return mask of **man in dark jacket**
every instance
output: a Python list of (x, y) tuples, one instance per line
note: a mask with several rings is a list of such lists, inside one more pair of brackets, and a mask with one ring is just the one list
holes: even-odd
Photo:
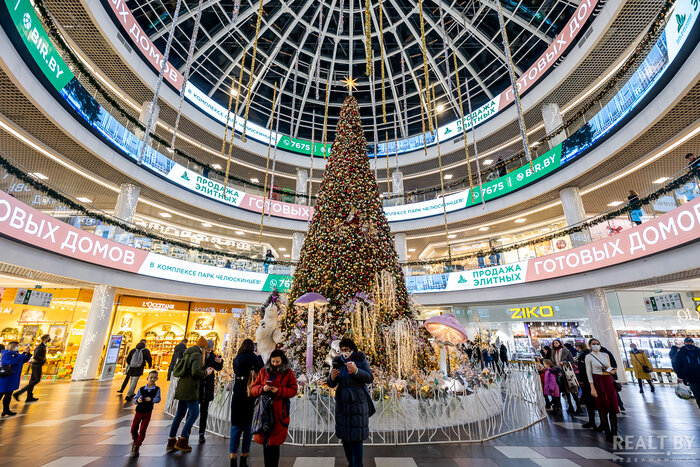
[(119, 392), (122, 393), (128, 381), (129, 381), (129, 388), (125, 400), (128, 404), (134, 397), (140, 376), (144, 374), (144, 369), (147, 363), (149, 368), (152, 368), (152, 358), (150, 352), (146, 347), (146, 339), (142, 339), (129, 353), (126, 359), (126, 362), (128, 366), (126, 377)]
[(375, 408), (366, 385), (372, 383), (373, 375), (365, 356), (362, 352), (358, 351), (354, 342), (348, 338), (341, 340), (339, 346), (341, 355), (333, 359), (332, 370), (327, 380), (328, 386), (332, 388), (336, 387), (335, 427), (336, 435), (342, 442), (348, 464), (352, 467), (362, 466), (363, 452), (363, 441), (369, 437), (369, 419), (375, 412)]
[(184, 354), (187, 349), (187, 339), (182, 339), (174, 348), (172, 357), (168, 369), (167, 377), (167, 381), (170, 381), (172, 374), (173, 369), (178, 361)]
[[(183, 372), (179, 375), (180, 364), (173, 372), (173, 376), (179, 378), (175, 390), (174, 398), (178, 401), (178, 407), (171, 427), (166, 449), (167, 453), (174, 449), (186, 452), (193, 450), (188, 443), (190, 432), (199, 414), (199, 404), (200, 386), (204, 378), (213, 372), (213, 368), (204, 368), (204, 350), (208, 345), (206, 339), (200, 335), (197, 344), (187, 349), (183, 358), (184, 362), (182, 368)], [(186, 415), (186, 419), (180, 438), (176, 438), (178, 428)]]
[[(199, 444), (205, 444), (205, 435), (207, 424), (209, 404), (214, 398), (216, 374), (213, 372), (208, 374), (200, 385), (200, 395), (199, 399), (200, 403)], [(221, 371), (223, 367), (223, 361), (222, 357), (214, 353), (214, 342), (211, 340), (207, 340), (207, 348), (205, 351), (205, 357), (204, 368), (213, 368), (214, 371)]]
[(678, 352), (675, 359), (678, 378), (685, 384), (689, 386), (700, 408), (700, 349), (697, 348), (692, 338), (688, 337), (684, 341), (684, 346)]
[(46, 344), (50, 342), (51, 338), (49, 334), (46, 334), (41, 337), (41, 342), (36, 347), (34, 351), (31, 363), (31, 375), (28, 384), (14, 393), (14, 398), (19, 402), (19, 396), (26, 391), (27, 395), (26, 402), (33, 402), (39, 400), (33, 396), (33, 388), (40, 382), (42, 374), (42, 368), (46, 361)]
[(507, 366), (509, 362), (508, 356), (508, 352), (507, 348), (504, 343), (500, 345), (499, 353), (500, 359), (503, 363), (504, 366)]

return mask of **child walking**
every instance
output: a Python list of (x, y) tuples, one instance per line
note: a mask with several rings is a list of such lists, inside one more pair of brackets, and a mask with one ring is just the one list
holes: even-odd
[(551, 360), (545, 359), (543, 362), (545, 367), (544, 382), (544, 394), (551, 397), (552, 401), (553, 414), (558, 415), (562, 413), (562, 409), (560, 395), (559, 380), (561, 371), (557, 368)]
[(133, 441), (131, 455), (131, 457), (139, 457), (139, 449), (144, 440), (154, 406), (161, 401), (161, 393), (160, 389), (156, 384), (158, 377), (158, 371), (152, 370), (148, 375), (146, 385), (140, 388), (134, 398), (136, 406), (135, 413), (131, 428), (131, 433)]

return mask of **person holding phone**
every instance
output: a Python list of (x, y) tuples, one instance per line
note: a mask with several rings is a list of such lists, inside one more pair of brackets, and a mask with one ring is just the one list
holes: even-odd
[(346, 338), (341, 340), (339, 346), (341, 354), (333, 359), (332, 368), (327, 381), (329, 387), (336, 388), (335, 427), (336, 436), (341, 439), (347, 460), (350, 467), (363, 467), (363, 441), (369, 437), (369, 419), (376, 411), (368, 389), (366, 385), (373, 382), (373, 375), (364, 353), (358, 350), (353, 340)]
[(618, 404), (617, 394), (613, 377), (617, 370), (611, 366), (610, 357), (605, 353), (601, 351), (602, 347), (599, 340), (593, 338), (589, 340), (590, 352), (585, 359), (587, 377), (591, 387), (591, 396), (595, 399), (601, 422), (600, 431), (605, 431), (607, 441), (612, 441), (614, 436), (617, 435), (617, 414), (620, 410)]
[(282, 350), (276, 348), (271, 354), (265, 366), (258, 374), (250, 390), (252, 397), (259, 397), (264, 394), (272, 399), (272, 410), (274, 417), (274, 425), (269, 433), (255, 433), (254, 442), (263, 445), (264, 467), (275, 467), (279, 464), (280, 452), (280, 447), (287, 438), (290, 416), (290, 399), (296, 395), (298, 390), (297, 380), (286, 356)]

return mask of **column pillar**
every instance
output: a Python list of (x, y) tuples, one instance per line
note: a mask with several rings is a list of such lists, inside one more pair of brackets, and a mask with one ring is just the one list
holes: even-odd
[(100, 365), (103, 350), (109, 329), (116, 292), (116, 288), (101, 284), (96, 286), (93, 295), (77, 357), (72, 377), (73, 381), (91, 380), (99, 377)]
[[(294, 262), (298, 262), (300, 258), (300, 254), (306, 237), (306, 234), (302, 232), (294, 232), (292, 236), (292, 243), (291, 260)], [(292, 274), (295, 268), (293, 265), (292, 270)]]
[[(296, 183), (295, 192), (302, 194), (307, 194), (308, 188), (308, 178), (309, 174), (307, 170), (303, 169), (297, 168), (296, 177)], [(307, 198), (300, 197), (296, 199), (296, 204), (305, 205), (309, 204)]]
[[(404, 193), (403, 173), (399, 170), (392, 171), (392, 195), (403, 195)], [(403, 204), (403, 197), (392, 198), (392, 205), (396, 205)]]
[[(579, 223), (586, 219), (585, 211), (582, 202), (580, 193), (578, 187), (571, 187), (560, 190), (560, 198), (568, 227)], [(584, 245), (590, 241), (590, 235), (587, 229), (586, 230), (576, 233), (570, 235), (574, 247)]]
[[(555, 103), (547, 104), (542, 107), (542, 115), (546, 133), (549, 134), (562, 125), (563, 121), (559, 105)], [(548, 141), (550, 149), (562, 142), (566, 139), (566, 131), (563, 131)]]
[(601, 345), (610, 351), (617, 362), (618, 370), (617, 374), (619, 382), (623, 383), (627, 381), (626, 377), (625, 366), (621, 351), (618, 344), (618, 340), (616, 332), (613, 326), (612, 318), (610, 309), (604, 289), (598, 288), (583, 292), (583, 296), (589, 319), (592, 336), (600, 341)]
[[(129, 223), (133, 221), (140, 193), (140, 187), (128, 183), (120, 184), (120, 191), (118, 195), (114, 211), (114, 216), (123, 221)], [(108, 238), (120, 241), (121, 229), (110, 227), (110, 232)]]
[(407, 242), (405, 233), (402, 232), (394, 234), (395, 251), (396, 250), (399, 262), (402, 266), (405, 275), (407, 273), (408, 267), (404, 265), (407, 260)]

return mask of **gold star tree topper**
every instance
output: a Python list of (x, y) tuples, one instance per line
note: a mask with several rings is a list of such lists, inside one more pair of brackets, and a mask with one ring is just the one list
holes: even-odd
[(356, 79), (352, 77), (345, 76), (342, 81), (346, 84), (343, 85), (350, 91), (350, 94), (352, 91), (357, 89), (357, 84), (356, 86), (357, 79)]

